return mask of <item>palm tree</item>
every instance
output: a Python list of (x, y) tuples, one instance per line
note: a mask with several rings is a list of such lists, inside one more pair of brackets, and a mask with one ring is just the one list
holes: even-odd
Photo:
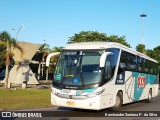
[(5, 55), (6, 53), (5, 58), (6, 56), (5, 60), (6, 58), (5, 63), (6, 67), (5, 76), (5, 88), (9, 87), (8, 86), (8, 84), (9, 72), (10, 60), (13, 55), (12, 51), (13, 49), (17, 49), (20, 50), (21, 53), (23, 53), (23, 51), (21, 47), (19, 46), (14, 38), (10, 38), (12, 37), (5, 31), (4, 30), (1, 34), (0, 32), (0, 45), (2, 45), (6, 47), (6, 51)]
[[(49, 45), (45, 43), (41, 45), (38, 51), (37, 50), (39, 64), (38, 69), (38, 80), (40, 79), (40, 75), (41, 65), (43, 61), (44, 63), (45, 58), (48, 54), (48, 52), (47, 52), (49, 49)], [(43, 75), (43, 64), (42, 66), (42, 77)]]

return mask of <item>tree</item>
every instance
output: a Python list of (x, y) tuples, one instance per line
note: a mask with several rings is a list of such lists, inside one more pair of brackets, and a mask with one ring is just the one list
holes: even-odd
[(42, 63), (42, 77), (43, 75), (43, 64), (45, 60), (45, 57), (48, 55), (49, 45), (45, 43), (41, 45), (36, 54), (37, 54), (39, 63), (38, 70), (38, 81), (40, 79), (40, 75), (41, 65)]
[(159, 71), (160, 73), (160, 45), (154, 48), (152, 49), (154, 50), (149, 50), (149, 49), (146, 51), (148, 56), (158, 61), (158, 65)]
[(160, 71), (160, 45), (158, 46), (153, 49), (154, 51), (154, 55), (155, 57), (154, 58), (158, 61), (159, 67), (159, 73)]
[(110, 42), (116, 42), (124, 45), (128, 47), (132, 47), (126, 42), (125, 36), (118, 37), (117, 35), (106, 36), (108, 35), (104, 33), (100, 33), (96, 31), (82, 31), (78, 34), (73, 35), (75, 36), (69, 37), (68, 43), (67, 41), (68, 44), (78, 42), (93, 42), (97, 41)]
[(155, 46), (154, 50), (160, 50), (160, 45), (156, 47)]
[(61, 52), (63, 47), (56, 47), (56, 46), (51, 50), (49, 51), (51, 52)]
[(1, 45), (0, 48), (0, 71), (4, 69), (5, 67), (5, 55), (6, 47), (5, 47)]
[(154, 51), (150, 49), (147, 49), (146, 52), (147, 56), (152, 57), (150, 58), (154, 58), (154, 52), (153, 54)]
[(1, 34), (0, 32), (0, 45), (5, 46), (6, 47), (5, 56), (5, 63), (6, 67), (5, 76), (5, 85), (6, 89), (8, 86), (8, 82), (9, 72), (9, 68), (11, 60), (11, 58), (13, 55), (12, 51), (13, 49), (17, 49), (21, 51), (22, 54), (23, 52), (23, 51), (21, 47), (19, 46), (14, 38), (10, 38), (12, 37), (5, 31), (4, 30)]
[(159, 46), (157, 47), (156, 47), (152, 50), (149, 49), (146, 51), (148, 56), (156, 60), (160, 63), (160, 46)]
[(146, 54), (145, 45), (141, 44), (138, 44), (136, 47), (136, 49), (137, 51), (142, 53), (145, 54)]
[(131, 47), (126, 41), (125, 36), (118, 37), (117, 35), (112, 35), (108, 37), (107, 36), (107, 41), (110, 42), (116, 42), (128, 47), (131, 48)]
[(79, 42), (83, 42), (98, 41), (106, 41), (107, 39), (107, 37), (105, 33), (100, 33), (96, 31), (82, 31), (78, 34), (73, 35), (75, 36), (69, 37), (68, 43), (70, 44), (71, 43)]

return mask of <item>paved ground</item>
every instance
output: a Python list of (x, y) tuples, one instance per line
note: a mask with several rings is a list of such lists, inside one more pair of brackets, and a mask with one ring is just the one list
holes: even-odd
[[(34, 113), (35, 112), (39, 112), (43, 114), (48, 114), (52, 115), (49, 117), (35, 118), (10, 118), (12, 120), (44, 120), (42, 119), (49, 120), (86, 120), (160, 120), (160, 117), (151, 116), (149, 117), (113, 117), (105, 117), (105, 113), (107, 113), (109, 112), (108, 109), (103, 110), (99, 111), (92, 111), (86, 110), (76, 109), (61, 107), (53, 107), (51, 108), (31, 109), (24, 110), (23, 112), (27, 112), (26, 111)], [(122, 113), (134, 112), (143, 113), (143, 116), (145, 111), (148, 115), (148, 113), (152, 115), (152, 113), (155, 114), (159, 114), (160, 116), (160, 90), (159, 92), (159, 96), (154, 98), (153, 98), (151, 103), (146, 103), (142, 101), (130, 104), (129, 104), (122, 106), (122, 107), (119, 112)], [(9, 118), (6, 119), (6, 118), (1, 120), (9, 120)], [(57, 117), (51, 117), (52, 116), (59, 116)], [(20, 111), (16, 111), (18, 112), (22, 112), (22, 110)]]

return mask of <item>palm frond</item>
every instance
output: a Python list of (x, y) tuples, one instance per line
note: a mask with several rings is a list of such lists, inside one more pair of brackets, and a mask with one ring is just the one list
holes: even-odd
[(6, 46), (6, 43), (4, 41), (0, 41), (0, 45), (2, 45)]
[(49, 45), (45, 43), (41, 45), (39, 49), (39, 51), (44, 51), (48, 50), (49, 46)]
[(4, 31), (0, 33), (0, 40), (2, 41), (6, 41), (11, 38), (10, 34), (8, 32)]

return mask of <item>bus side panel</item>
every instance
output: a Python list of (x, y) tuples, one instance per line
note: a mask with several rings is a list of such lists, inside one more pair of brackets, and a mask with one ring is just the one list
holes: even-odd
[(159, 74), (157, 74), (156, 80), (152, 88), (152, 97), (158, 96), (159, 88)]
[(153, 93), (154, 92), (156, 88), (155, 87), (156, 75), (147, 74), (135, 72), (132, 73), (132, 74), (135, 78), (134, 94), (134, 101), (137, 101), (142, 100), (148, 98), (148, 95), (150, 88), (152, 91), (153, 97), (156, 95), (154, 94)]
[[(101, 105), (101, 109), (111, 107), (113, 107), (115, 103), (115, 99), (118, 92), (118, 91), (122, 91), (123, 93), (123, 104), (129, 103), (146, 99), (148, 98), (148, 94), (150, 89), (152, 89), (152, 97), (154, 97), (158, 95), (158, 84), (155, 84), (156, 79), (156, 75), (147, 74), (135, 72), (127, 71), (126, 71), (122, 74), (122, 79), (118, 79), (118, 76), (116, 80), (116, 85), (115, 83), (114, 85), (115, 81), (115, 80), (112, 81), (104, 85), (103, 87), (105, 90), (103, 94), (102, 93)], [(122, 83), (118, 83), (117, 81), (120, 80), (124, 80), (120, 82)], [(106, 88), (108, 89), (105, 89)]]
[(150, 89), (152, 90), (152, 97), (154, 97), (158, 95), (158, 84), (156, 82), (156, 75), (147, 74), (135, 72), (125, 71), (124, 78), (124, 85), (122, 90), (124, 91), (123, 94), (123, 104), (129, 103), (132, 102), (141, 100), (146, 99), (148, 98), (148, 94)]
[(154, 97), (158, 96), (158, 91), (159, 93), (158, 89), (159, 91), (159, 84), (154, 84), (152, 88), (152, 97)]
[(104, 85), (103, 87), (105, 90), (101, 96), (102, 96), (101, 103), (101, 109), (112, 107), (113, 107), (115, 103), (116, 95), (119, 89), (121, 90), (122, 89), (122, 85), (120, 88), (120, 86), (118, 87), (114, 84), (110, 82), (110, 83)]
[(124, 80), (125, 81), (124, 84), (124, 95), (123, 93), (124, 97), (123, 95), (124, 100), (123, 98), (123, 104), (133, 102), (134, 100), (134, 86), (136, 85), (135, 81), (135, 77), (132, 76), (132, 72), (126, 71), (124, 75), (125, 75)]

